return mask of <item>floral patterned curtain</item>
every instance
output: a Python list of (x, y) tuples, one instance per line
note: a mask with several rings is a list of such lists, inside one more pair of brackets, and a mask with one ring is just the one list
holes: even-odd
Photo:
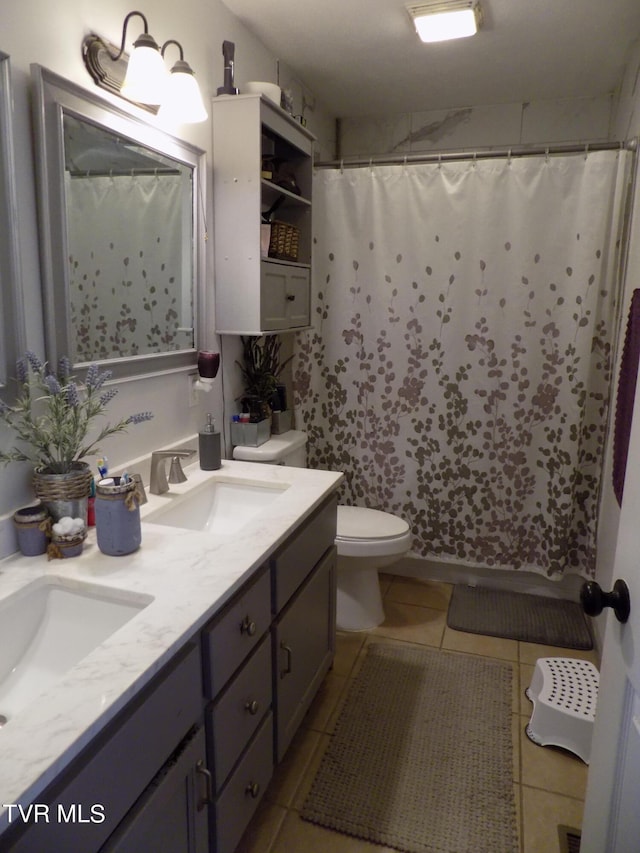
[(345, 472), (344, 502), (387, 510), (405, 518), (413, 529), (415, 555), (476, 567), (530, 570), (556, 577), (567, 571), (593, 576), (600, 483), (606, 434), (616, 310), (617, 255), (627, 154), (607, 151), (586, 154), (317, 171), (314, 180), (314, 233), (315, 329), (297, 335), (294, 381), (297, 426), (308, 432), (310, 465)]

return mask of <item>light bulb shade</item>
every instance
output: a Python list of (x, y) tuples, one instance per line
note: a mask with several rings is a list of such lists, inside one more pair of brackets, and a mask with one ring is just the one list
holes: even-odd
[(208, 116), (198, 84), (190, 67), (184, 60), (178, 60), (173, 67), (166, 85), (159, 113), (160, 117), (176, 123), (198, 123), (206, 120)]
[(125, 78), (120, 91), (122, 96), (132, 101), (144, 104), (157, 105), (162, 103), (167, 83), (167, 74), (165, 65), (157, 45), (151, 37), (143, 33), (134, 44), (134, 49), (129, 59)]
[(408, 11), (413, 20), (417, 32), (421, 40), (426, 43), (443, 41), (471, 36), (477, 32), (481, 22), (481, 10), (476, 0), (438, 0), (408, 7)]

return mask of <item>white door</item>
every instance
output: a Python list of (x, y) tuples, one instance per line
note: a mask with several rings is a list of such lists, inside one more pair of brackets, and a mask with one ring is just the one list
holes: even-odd
[(640, 382), (636, 391), (633, 422), (613, 574), (614, 579), (623, 579), (629, 587), (631, 607), (628, 621), (624, 625), (617, 620), (612, 610), (606, 609), (598, 619), (607, 619), (586, 800), (582, 828), (581, 853), (638, 853), (640, 849)]

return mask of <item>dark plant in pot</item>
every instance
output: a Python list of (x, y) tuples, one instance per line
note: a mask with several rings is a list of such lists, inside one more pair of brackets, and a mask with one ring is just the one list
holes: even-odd
[(254, 337), (242, 337), (243, 357), (242, 362), (235, 361), (241, 369), (244, 385), (244, 391), (241, 399), (244, 411), (249, 412), (251, 422), (257, 422), (271, 416), (275, 400), (279, 399), (277, 390), (282, 372), (292, 358), (281, 359), (281, 342), (276, 335)]
[(111, 376), (111, 371), (100, 371), (96, 364), (89, 365), (83, 382), (72, 374), (68, 357), (60, 358), (57, 371), (53, 371), (32, 352), (27, 352), (16, 364), (19, 392), (13, 407), (0, 401), (0, 417), (15, 433), (18, 445), (6, 450), (0, 450), (0, 465), (14, 461), (31, 462), (34, 467), (34, 487), (36, 494), (48, 508), (54, 520), (64, 516), (86, 516), (86, 506), (92, 478), (89, 466), (84, 458), (100, 452), (99, 445), (107, 436), (127, 430), (131, 426), (153, 418), (151, 412), (142, 412), (97, 428), (94, 421), (104, 413), (108, 404), (117, 393), (117, 389), (103, 387)]

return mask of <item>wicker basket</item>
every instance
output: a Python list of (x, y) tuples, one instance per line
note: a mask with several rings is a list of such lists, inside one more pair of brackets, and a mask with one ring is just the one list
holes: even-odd
[(72, 463), (72, 469), (69, 473), (59, 474), (46, 473), (41, 469), (36, 469), (33, 482), (36, 495), (47, 509), (54, 522), (65, 516), (82, 517), (87, 522), (88, 501), (91, 485), (92, 474), (88, 464), (81, 462)]
[(300, 229), (288, 223), (280, 221), (271, 221), (271, 229), (269, 251), (269, 257), (281, 260), (296, 261), (298, 260)]
[(63, 474), (53, 474), (37, 468), (34, 474), (34, 487), (36, 496), (43, 501), (70, 500), (89, 497), (92, 476), (89, 467), (86, 463), (73, 463), (73, 470)]

